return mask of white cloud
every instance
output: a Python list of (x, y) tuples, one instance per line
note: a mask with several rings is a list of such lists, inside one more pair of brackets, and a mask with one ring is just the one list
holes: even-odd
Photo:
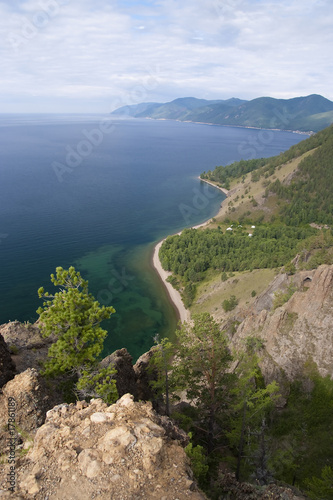
[(313, 93), (320, 93), (333, 100), (331, 87), (332, 71), (331, 61), (333, 6), (328, 0), (253, 0), (162, 0), (120, 1), (92, 0), (30, 0), (12, 3), (0, 1), (0, 55), (2, 63), (2, 77), (0, 83), (1, 105), (4, 111), (110, 111), (113, 106), (143, 101), (165, 101), (176, 97), (188, 95), (210, 98), (228, 98), (233, 96), (251, 99), (263, 95), (285, 98)]

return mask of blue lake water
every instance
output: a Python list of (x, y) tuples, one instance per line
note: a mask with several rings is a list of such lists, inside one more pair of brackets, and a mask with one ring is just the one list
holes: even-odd
[(89, 289), (102, 304), (114, 306), (117, 312), (103, 325), (109, 332), (104, 355), (125, 346), (135, 358), (150, 348), (155, 334), (170, 335), (175, 329), (177, 318), (164, 289), (150, 264), (152, 248), (156, 241), (183, 228), (200, 223), (217, 213), (224, 196), (221, 192), (199, 181), (198, 175), (205, 170), (237, 160), (278, 154), (306, 137), (289, 132), (269, 131), (166, 121), (112, 119), (108, 116), (60, 115), (0, 115), (0, 324), (10, 320), (33, 321), (37, 319), (36, 310), (41, 304), (36, 292), (41, 285), (51, 292), (53, 287), (49, 278), (57, 266), (68, 267), (73, 264), (89, 282)]

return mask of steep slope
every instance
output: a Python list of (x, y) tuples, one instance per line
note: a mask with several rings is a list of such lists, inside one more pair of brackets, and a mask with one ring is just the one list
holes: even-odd
[(333, 220), (333, 192), (331, 188), (333, 180), (333, 125), (311, 137), (297, 144), (281, 155), (271, 158), (236, 162), (232, 165), (215, 167), (215, 170), (202, 174), (201, 178), (230, 189), (223, 211), (219, 216), (226, 215), (232, 220), (238, 220), (247, 217), (253, 219), (261, 218), (270, 222), (273, 215), (276, 222), (279, 218), (284, 224), (295, 226), (312, 223), (323, 224), (331, 224)]
[[(264, 343), (264, 372), (268, 379), (280, 378), (284, 372), (290, 381), (302, 373), (303, 366), (309, 360), (315, 362), (322, 375), (333, 375), (331, 334), (333, 330), (332, 290), (333, 254), (333, 192), (331, 188), (333, 180), (333, 125), (275, 158), (238, 162), (226, 167), (217, 167), (214, 171), (202, 174), (202, 178), (230, 190), (218, 215), (207, 225), (199, 230), (186, 230), (179, 236), (168, 237), (160, 252), (161, 264), (174, 273), (172, 280), (181, 292), (192, 313), (208, 312), (221, 322), (235, 346), (241, 347), (247, 337), (255, 337)], [(306, 279), (308, 288), (302, 285)]]
[(321, 376), (333, 376), (333, 344), (332, 340), (333, 324), (333, 266), (324, 265), (313, 271), (305, 271), (298, 273), (294, 276), (286, 277), (283, 288), (293, 285), (297, 289), (286, 303), (274, 310), (261, 307), (262, 299), (269, 293), (274, 300), (274, 293), (266, 291), (257, 298), (252, 307), (247, 310), (246, 316), (237, 329), (232, 339), (233, 345), (240, 348), (247, 337), (254, 337), (261, 340), (264, 346), (262, 353), (262, 367), (267, 380), (281, 379), (281, 369), (290, 382), (302, 374), (306, 363), (315, 362)]
[[(224, 283), (212, 277), (199, 287), (193, 310), (207, 310), (224, 322), (227, 329), (234, 323), (232, 341), (234, 345), (240, 347), (245, 338), (253, 336), (262, 340), (264, 345), (263, 370), (268, 379), (280, 378), (282, 371), (290, 381), (300, 375), (306, 362), (314, 361), (323, 376), (333, 376), (332, 356), (333, 352), (332, 334), (333, 330), (333, 237), (332, 233), (333, 193), (331, 188), (333, 180), (333, 127), (331, 126), (276, 158), (266, 160), (256, 168), (254, 163), (244, 162), (231, 166), (227, 177), (223, 177), (223, 172), (220, 167), (214, 171), (217, 177), (231, 183), (229, 195), (213, 227), (219, 224), (235, 222), (244, 224), (245, 219), (254, 221), (257, 227), (252, 230), (254, 238), (258, 228), (266, 221), (276, 227), (305, 228), (310, 226), (317, 227), (317, 233), (298, 247), (298, 253), (290, 268), (295, 274), (289, 275), (281, 271), (271, 283), (267, 286), (268, 271), (258, 269), (251, 272), (238, 273)], [(239, 300), (238, 308), (226, 315), (218, 305), (233, 293)], [(286, 303), (274, 310), (274, 303), (278, 305), (277, 298), (285, 296)], [(251, 297), (251, 289), (259, 292), (259, 296)]]

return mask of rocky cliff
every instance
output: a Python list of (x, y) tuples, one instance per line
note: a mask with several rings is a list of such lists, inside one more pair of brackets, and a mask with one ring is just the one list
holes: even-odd
[(8, 323), (0, 325), (0, 335), (2, 335), (12, 355), (13, 362), (15, 363), (17, 372), (22, 372), (29, 368), (34, 368), (39, 369), (41, 361), (45, 360), (49, 346), (52, 342), (52, 338), (43, 338), (38, 326), (38, 322), (34, 324), (23, 324), (18, 321), (13, 321)]
[(291, 285), (295, 287), (296, 291), (286, 303), (274, 310), (272, 308), (273, 291), (278, 289), (271, 286), (256, 302), (238, 327), (232, 341), (236, 347), (240, 347), (245, 338), (252, 336), (262, 340), (265, 345), (262, 368), (267, 379), (280, 378), (282, 370), (289, 381), (302, 374), (305, 362), (315, 362), (321, 375), (333, 377), (333, 266), (323, 265), (313, 271), (303, 271), (285, 280), (279, 280), (280, 285), (285, 288)]
[[(16, 490), (14, 494), (1, 490), (0, 497), (9, 498), (68, 500), (97, 499), (129, 500), (143, 498), (165, 500), (180, 499), (190, 499), (197, 500), (205, 498), (196, 488), (186, 455), (181, 443), (186, 443), (187, 435), (175, 427), (169, 419), (157, 415), (149, 403), (134, 403), (132, 395), (126, 394), (115, 404), (108, 406), (99, 399), (87, 403), (82, 401), (75, 405), (61, 404), (47, 412), (46, 421), (36, 432), (33, 445), (25, 457), (18, 454), (15, 473)], [(3, 486), (7, 480), (4, 469), (0, 476)]]
[[(151, 403), (134, 402), (135, 396), (140, 399), (151, 398), (147, 368), (152, 352), (144, 354), (133, 367), (132, 358), (124, 348), (102, 361), (103, 365), (114, 364), (118, 370), (117, 387), (122, 396), (117, 403), (109, 407), (100, 400), (92, 400), (89, 404), (84, 401), (69, 405), (65, 404), (55, 405), (55, 396), (35, 368), (24, 369), (31, 363), (37, 367), (46, 354), (47, 346), (41, 337), (37, 325), (24, 325), (15, 322), (0, 326), (0, 331), (7, 343), (0, 338), (0, 373), (3, 386), (0, 395), (0, 445), (5, 466), (0, 469), (0, 497), (19, 499), (74, 499), (96, 498), (121, 500), (144, 498), (166, 500), (191, 498), (195, 499), (206, 498), (197, 490), (184, 448), (188, 438), (168, 418), (159, 416), (152, 408)], [(266, 381), (277, 380), (282, 385), (303, 374), (304, 366), (309, 361), (316, 364), (321, 375), (333, 377), (333, 266), (324, 265), (315, 270), (298, 272), (294, 276), (278, 275), (263, 294), (257, 297), (249, 310), (239, 318), (240, 323), (231, 339), (234, 346), (240, 348), (248, 336), (260, 339), (263, 345), (261, 365)], [(8, 457), (10, 453), (10, 435), (7, 424), (15, 400), (15, 493), (8, 492)], [(288, 290), (292, 286), (295, 291), (283, 305), (273, 309), (274, 296), (278, 292)], [(251, 493), (244, 494), (241, 486), (240, 494), (234, 498), (263, 498)], [(267, 491), (267, 498), (282, 498), (279, 492)], [(10, 358), (10, 350), (19, 374), (15, 375), (15, 367)], [(229, 482), (225, 487), (232, 492)], [(130, 390), (134, 396), (123, 393)]]

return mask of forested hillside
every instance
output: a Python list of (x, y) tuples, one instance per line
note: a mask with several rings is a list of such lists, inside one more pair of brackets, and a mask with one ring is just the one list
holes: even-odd
[(143, 103), (121, 107), (111, 113), (119, 116), (129, 116), (137, 118), (166, 119), (232, 126), (251, 127), (273, 129), (308, 131), (318, 131), (330, 125), (333, 121), (333, 103), (318, 94), (288, 99), (276, 99), (268, 97), (261, 97), (248, 101), (236, 98), (224, 100), (212, 100), (198, 99), (191, 97), (179, 98), (167, 103)]
[[(300, 157), (309, 151), (313, 151), (317, 148), (323, 146), (321, 154), (323, 154), (328, 158), (332, 152), (333, 130), (333, 126), (330, 126), (307, 139), (298, 143), (285, 152), (273, 157), (248, 160), (243, 160), (227, 165), (218, 166), (212, 171), (205, 172), (201, 174), (201, 178), (216, 182), (227, 189), (230, 189), (230, 183), (237, 178), (241, 178), (245, 175), (250, 172), (256, 171), (255, 180), (259, 180), (260, 177), (267, 177), (274, 174), (276, 169), (280, 167), (284, 164), (296, 158)], [(325, 173), (325, 176), (330, 174)]]
[(223, 187), (232, 188), (233, 195), (223, 202), (229, 207), (224, 216), (218, 216), (214, 224), (203, 230), (184, 230), (181, 235), (169, 236), (160, 249), (160, 257), (163, 267), (174, 274), (170, 281), (182, 291), (186, 305), (190, 305), (195, 297), (197, 283), (201, 281), (210, 273), (242, 271), (265, 268), (278, 268), (290, 264), (294, 257), (308, 249), (313, 251), (313, 259), (308, 259), (306, 266), (333, 263), (332, 248), (332, 229), (325, 228), (333, 223), (333, 125), (306, 140), (299, 143), (281, 155), (271, 158), (236, 162), (226, 167), (220, 166), (213, 171), (203, 173), (201, 177)]
[[(331, 379), (330, 353), (322, 363), (326, 352), (331, 353), (332, 283), (332, 267), (320, 265), (333, 263), (333, 130), (331, 126), (273, 158), (236, 162), (202, 174), (201, 178), (231, 190), (219, 213), (206, 228), (184, 230), (181, 234), (167, 237), (160, 250), (160, 259), (164, 268), (172, 273), (168, 279), (181, 292), (185, 305), (189, 307), (195, 320), (197, 314), (210, 314), (220, 321), (220, 335), (210, 344), (212, 361), (218, 340), (227, 334), (231, 351), (236, 353), (247, 352), (245, 358), (238, 358), (235, 368), (238, 386), (223, 398), (225, 413), (220, 409), (216, 416), (218, 430), (227, 429), (212, 455), (208, 453), (209, 473), (213, 477), (216, 472), (214, 460), (223, 460), (240, 476), (264, 485), (277, 480), (300, 487), (311, 498), (318, 500), (333, 500), (332, 485), (333, 472), (332, 433), (333, 383)], [(264, 410), (255, 425), (250, 419), (258, 415), (262, 393), (276, 381), (283, 400)], [(208, 365), (204, 359), (206, 337), (201, 335), (195, 374)], [(195, 414), (189, 412), (190, 429), (194, 431), (194, 442), (207, 446), (200, 427), (194, 426)], [(236, 398), (236, 406), (228, 406), (231, 395)], [(212, 492), (211, 484), (207, 490), (215, 498), (222, 498)], [(216, 491), (224, 488), (217, 480)], [(205, 463), (198, 450), (197, 460)], [(212, 375), (212, 370), (207, 376), (208, 381)], [(274, 402), (274, 392), (269, 397)]]

